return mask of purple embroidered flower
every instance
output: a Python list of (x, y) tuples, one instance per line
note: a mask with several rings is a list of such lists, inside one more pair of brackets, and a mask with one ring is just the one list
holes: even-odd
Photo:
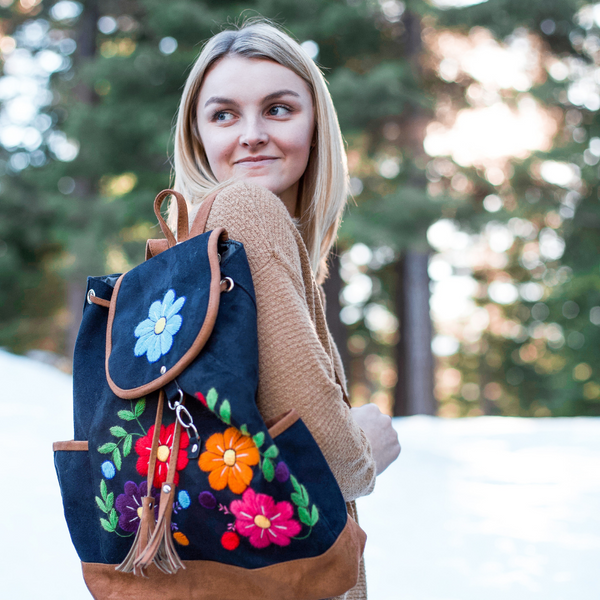
[(282, 483), (288, 480), (290, 475), (289, 470), (286, 464), (282, 461), (277, 464), (275, 471), (275, 477), (278, 481)]
[(199, 494), (199, 503), (205, 508), (210, 509), (214, 509), (217, 503), (214, 495), (208, 491), (204, 491)]
[[(142, 482), (139, 486), (131, 481), (125, 482), (124, 493), (117, 497), (115, 505), (120, 514), (118, 522), (121, 529), (128, 532), (136, 532), (140, 523), (142, 512), (142, 498), (147, 495), (147, 481)], [(155, 518), (158, 518), (158, 510), (159, 492), (153, 489), (152, 494), (155, 499)]]

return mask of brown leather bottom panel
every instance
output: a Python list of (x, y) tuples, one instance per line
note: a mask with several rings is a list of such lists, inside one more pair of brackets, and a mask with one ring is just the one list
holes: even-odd
[(146, 578), (116, 571), (114, 565), (95, 563), (82, 563), (84, 579), (95, 600), (316, 600), (341, 595), (354, 586), (358, 580), (359, 562), (366, 540), (366, 534), (349, 515), (347, 524), (333, 546), (321, 556), (290, 561), (257, 569), (247, 569), (210, 561), (184, 561), (185, 567), (173, 575), (165, 575), (152, 565)]

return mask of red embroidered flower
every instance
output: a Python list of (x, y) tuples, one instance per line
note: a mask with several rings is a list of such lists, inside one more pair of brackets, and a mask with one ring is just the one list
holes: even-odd
[(241, 500), (234, 500), (230, 506), (231, 512), (236, 516), (235, 527), (237, 533), (249, 538), (250, 544), (257, 548), (264, 548), (273, 543), (280, 546), (289, 546), (292, 537), (297, 535), (301, 529), (300, 523), (292, 518), (294, 513), (293, 507), (289, 502), (283, 501), (276, 503), (271, 496), (255, 492), (249, 487), (244, 493)]
[[(153, 485), (155, 488), (160, 489), (162, 484), (166, 481), (169, 464), (175, 426), (175, 422), (167, 427), (161, 425)], [(151, 426), (146, 435), (138, 440), (135, 445), (135, 450), (139, 457), (136, 464), (136, 469), (140, 475), (145, 476), (148, 474), (151, 449), (155, 426)], [(187, 452), (185, 450), (189, 444), (189, 437), (186, 431), (182, 431), (180, 438), (180, 446), (176, 466), (176, 472), (174, 478), (174, 484), (178, 486), (179, 478), (179, 472), (187, 466), (188, 462)]]

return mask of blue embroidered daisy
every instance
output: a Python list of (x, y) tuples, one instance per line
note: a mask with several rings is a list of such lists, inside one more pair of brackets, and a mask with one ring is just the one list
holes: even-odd
[(149, 310), (148, 318), (137, 325), (134, 334), (139, 338), (135, 346), (134, 353), (138, 357), (147, 354), (147, 358), (150, 363), (156, 362), (171, 349), (173, 342), (173, 336), (180, 330), (182, 323), (182, 318), (178, 313), (184, 305), (186, 298), (182, 296), (175, 301), (175, 291), (171, 288), (165, 295), (162, 301), (158, 300), (152, 303)]

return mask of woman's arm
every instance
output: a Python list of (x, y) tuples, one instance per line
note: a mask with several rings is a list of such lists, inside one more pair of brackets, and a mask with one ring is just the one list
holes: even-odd
[(208, 223), (209, 228), (224, 226), (231, 238), (244, 243), (252, 272), (257, 302), (259, 350), (259, 383), (258, 406), (265, 421), (293, 407), (298, 412), (322, 451), (339, 485), (345, 500), (349, 501), (371, 492), (375, 483), (376, 465), (368, 438), (353, 418), (352, 412), (344, 400), (341, 388), (336, 382), (332, 361), (327, 349), (329, 344), (326, 326), (319, 316), (322, 312), (318, 291), (307, 275), (311, 270), (304, 247), (298, 244), (299, 234), (281, 201), (267, 190), (249, 184), (237, 184), (222, 192), (215, 200)]

